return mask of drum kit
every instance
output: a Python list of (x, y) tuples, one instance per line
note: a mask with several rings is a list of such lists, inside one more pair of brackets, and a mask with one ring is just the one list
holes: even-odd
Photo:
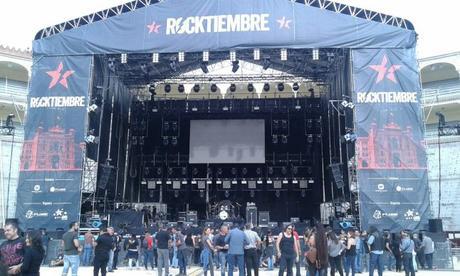
[(230, 220), (235, 218), (239, 212), (239, 210), (240, 204), (236, 203), (231, 202), (233, 201), (228, 200), (224, 200), (219, 202), (218, 202), (211, 206), (212, 213), (214, 217), (223, 221)]

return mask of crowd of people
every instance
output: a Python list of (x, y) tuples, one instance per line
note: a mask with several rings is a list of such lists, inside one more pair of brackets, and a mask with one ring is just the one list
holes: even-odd
[[(280, 276), (285, 274), (300, 276), (300, 268), (305, 266), (308, 276), (326, 276), (328, 271), (333, 275), (353, 275), (366, 272), (373, 276), (375, 270), (381, 276), (384, 270), (405, 271), (405, 275), (413, 276), (418, 269), (433, 269), (434, 243), (428, 235), (420, 236), (403, 231), (399, 233), (380, 232), (374, 227), (362, 232), (353, 228), (339, 231), (323, 227), (320, 223), (315, 227), (306, 229), (301, 237), (293, 225), (288, 225), (278, 234), (274, 234), (271, 230), (263, 231), (248, 224), (242, 226), (234, 225), (230, 229), (226, 224), (217, 229), (205, 227), (201, 234), (185, 229), (160, 225), (156, 230), (146, 231), (144, 235), (137, 235), (126, 233), (116, 233), (112, 227), (104, 228), (96, 235), (89, 231), (84, 234), (83, 242), (79, 239), (79, 224), (73, 221), (62, 238), (62, 275), (77, 275), (80, 263), (84, 266), (93, 266), (94, 275), (104, 275), (117, 269), (119, 261), (125, 261), (129, 269), (156, 269), (159, 275), (170, 275), (170, 267), (179, 268), (179, 275), (187, 275), (187, 270), (190, 265), (200, 265), (205, 276), (220, 272), (221, 276), (237, 274), (243, 276), (259, 275), (259, 269), (272, 270), (278, 266)], [(40, 267), (46, 256), (49, 239), (43, 231), (28, 231), (22, 239), (17, 224), (8, 221), (4, 228), (6, 241), (0, 245), (0, 276), (3, 268), (10, 275), (35, 276), (39, 275)]]

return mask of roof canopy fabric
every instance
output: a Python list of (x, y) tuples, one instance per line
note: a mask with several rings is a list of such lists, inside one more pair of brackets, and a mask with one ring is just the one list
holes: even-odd
[[(248, 1), (232, 0), (168, 0), (136, 8), (106, 19), (60, 31), (55, 34), (33, 41), (33, 52), (35, 56), (77, 55), (121, 53), (159, 52), (157, 53), (178, 52), (220, 51), (231, 49), (257, 48), (415, 48), (416, 38), (415, 31), (405, 27), (411, 23), (394, 17), (395, 22), (404, 23), (401, 27), (392, 25), (389, 19), (386, 23), (372, 20), (381, 14), (360, 9), (359, 14), (353, 14), (351, 7), (326, 1), (315, 0), (315, 2), (334, 4), (335, 9), (307, 5), (287, 0), (252, 0)], [(342, 7), (348, 7), (349, 14), (344, 14)]]

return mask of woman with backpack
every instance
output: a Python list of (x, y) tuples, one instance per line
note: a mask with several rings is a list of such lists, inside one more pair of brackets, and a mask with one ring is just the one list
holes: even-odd
[(307, 261), (308, 265), (308, 271), (309, 275), (313, 276), (318, 274), (320, 276), (327, 276), (328, 258), (327, 237), (324, 228), (321, 224), (317, 224), (316, 228), (316, 232), (311, 235), (308, 242), (309, 244), (309, 251), (306, 252)]

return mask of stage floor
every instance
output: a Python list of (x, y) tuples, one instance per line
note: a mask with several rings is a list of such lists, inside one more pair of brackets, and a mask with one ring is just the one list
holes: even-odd
[[(143, 268), (131, 270), (127, 268), (123, 267), (112, 273), (107, 273), (108, 276), (132, 276), (135, 270), (135, 275), (143, 276), (142, 275), (148, 276), (157, 275), (156, 268), (153, 274), (151, 269), (147, 271)], [(460, 272), (458, 271), (420, 271), (415, 274), (418, 276), (432, 276), (435, 274), (438, 276), (458, 276)], [(41, 275), (52, 276), (56, 275), (57, 276), (61, 275), (62, 271), (62, 267), (51, 268), (47, 267), (41, 267)], [(188, 275), (193, 276), (203, 275), (202, 270), (197, 267), (193, 267), (188, 270)], [(79, 271), (79, 275), (92, 275), (92, 267), (80, 267)], [(268, 276), (273, 276), (278, 275), (278, 270), (268, 271), (263, 269), (259, 271), (259, 275)], [(384, 274), (386, 276), (400, 276), (405, 274), (403, 273), (389, 272), (385, 271)], [(170, 274), (174, 276), (178, 274), (178, 269), (171, 269)], [(368, 275), (367, 271), (366, 273), (358, 273), (355, 275)], [(301, 275), (305, 275), (305, 271), (303, 268)], [(216, 275), (220, 275), (220, 271)], [(234, 275), (238, 275), (236, 272)], [(376, 275), (376, 271), (374, 274)], [(70, 276), (70, 270), (69, 273)]]

